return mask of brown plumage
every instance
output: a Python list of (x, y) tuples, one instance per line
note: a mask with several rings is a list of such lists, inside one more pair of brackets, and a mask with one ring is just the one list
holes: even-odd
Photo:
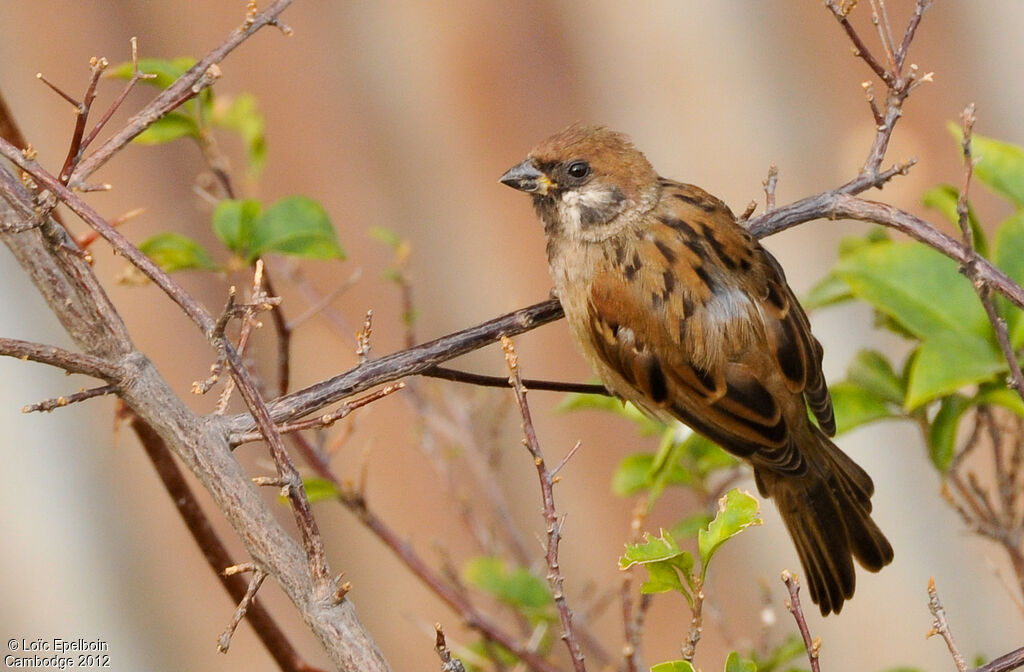
[[(531, 194), (546, 232), (549, 267), (574, 340), (607, 389), (663, 420), (679, 419), (752, 465), (759, 492), (775, 500), (805, 568), (810, 595), (823, 614), (838, 612), (855, 591), (854, 557), (868, 570), (878, 571), (893, 559), (892, 548), (870, 516), (873, 484), (868, 474), (828, 440), (835, 432), (832, 404), (821, 369), (822, 350), (777, 261), (738, 223), (726, 204), (697, 187), (661, 178), (625, 136), (601, 127), (574, 125), (539, 144), (524, 161), (507, 172), (501, 182)], [(819, 423), (809, 421), (808, 407)]]

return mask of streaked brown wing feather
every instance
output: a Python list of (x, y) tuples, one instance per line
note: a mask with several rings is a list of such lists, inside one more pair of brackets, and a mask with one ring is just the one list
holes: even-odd
[[(657, 415), (676, 417), (739, 456), (750, 458), (756, 465), (780, 472), (800, 473), (807, 467), (788, 426), (795, 420), (781, 408), (787, 397), (805, 395), (826, 432), (834, 431), (831, 404), (820, 368), (821, 347), (811, 335), (807, 319), (788, 286), (776, 261), (731, 219), (732, 215), (722, 203), (697, 188), (662, 180), (663, 187), (681, 194), (679, 198), (664, 198), (658, 225), (672, 230), (653, 236), (638, 235), (639, 257), (665, 262), (600, 273), (590, 285), (589, 334), (600, 361), (619, 374), (637, 393), (614, 390)], [(756, 304), (708, 310), (716, 292), (734, 302), (738, 296), (757, 297)], [(741, 260), (752, 266), (752, 272), (737, 274), (731, 268)], [(737, 279), (759, 281), (761, 286), (728, 286)], [(755, 347), (761, 332), (768, 338), (769, 348)]]

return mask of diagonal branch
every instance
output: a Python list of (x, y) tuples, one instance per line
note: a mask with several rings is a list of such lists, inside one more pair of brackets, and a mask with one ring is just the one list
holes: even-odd
[(170, 86), (159, 94), (141, 110), (131, 117), (123, 128), (106, 141), (80, 163), (71, 174), (67, 183), (72, 188), (80, 187), (91, 174), (101, 167), (121, 149), (150, 125), (174, 109), (197, 92), (192, 89), (202, 82), (209, 68), (219, 63), (231, 52), (259, 30), (268, 25), (278, 25), (278, 17), (294, 0), (275, 0), (269, 4), (265, 10), (247, 18), (244, 24), (232, 32), (225, 41), (212, 50)]

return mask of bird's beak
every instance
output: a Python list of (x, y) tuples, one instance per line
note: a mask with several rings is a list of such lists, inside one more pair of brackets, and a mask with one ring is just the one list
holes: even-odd
[(500, 182), (521, 191), (538, 195), (545, 195), (554, 184), (549, 178), (535, 167), (532, 160), (528, 159), (510, 169), (500, 178)]

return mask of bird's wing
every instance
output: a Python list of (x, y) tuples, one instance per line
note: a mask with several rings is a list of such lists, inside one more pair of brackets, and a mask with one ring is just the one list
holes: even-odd
[[(687, 225), (696, 235), (691, 237), (678, 229), (639, 239), (638, 257), (649, 261), (637, 268), (604, 272), (594, 277), (589, 294), (589, 335), (599, 358), (638, 392), (635, 401), (657, 414), (674, 416), (739, 456), (750, 458), (755, 465), (784, 473), (802, 473), (807, 466), (793, 439), (789, 424), (795, 421), (782, 405), (798, 403), (802, 411), (804, 392), (824, 418), (831, 418), (831, 406), (820, 370), (820, 347), (810, 334), (804, 315), (770, 256), (756, 242), (750, 251), (753, 262), (768, 264), (767, 272), (739, 276), (769, 278), (764, 287), (735, 287), (724, 284), (737, 273), (720, 273), (714, 251), (694, 249), (704, 240), (720, 231), (698, 231), (708, 227), (692, 216)], [(758, 346), (760, 333), (766, 337), (770, 347)], [(724, 245), (739, 243), (719, 240)]]

